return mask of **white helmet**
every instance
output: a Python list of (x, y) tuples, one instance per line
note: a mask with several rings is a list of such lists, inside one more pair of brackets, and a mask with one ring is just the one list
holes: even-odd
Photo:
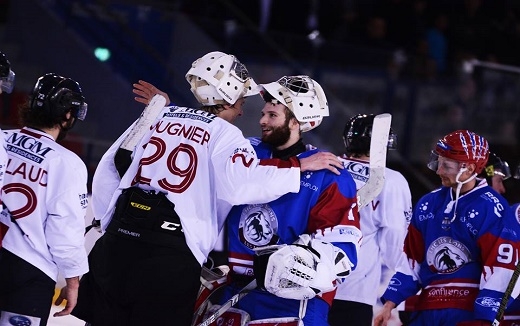
[(327, 100), (322, 88), (316, 81), (305, 75), (297, 76), (285, 76), (274, 82), (267, 84), (259, 84), (264, 89), (260, 92), (264, 98), (265, 92), (269, 93), (276, 101), (288, 107), (293, 113), (300, 124), (300, 130), (303, 132), (309, 131), (320, 125), (324, 117), (329, 115), (329, 110)]
[(250, 76), (246, 68), (235, 56), (216, 51), (207, 54), (193, 62), (192, 66), (186, 75), (186, 80), (190, 83), (192, 92), (200, 104), (207, 106), (222, 104), (234, 104), (238, 99), (258, 94), (258, 86)]

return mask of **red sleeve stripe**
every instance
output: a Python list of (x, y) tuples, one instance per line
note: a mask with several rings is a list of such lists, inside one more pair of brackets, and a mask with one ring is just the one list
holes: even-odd
[(290, 168), (294, 167), (298, 168), (300, 167), (300, 163), (297, 157), (292, 157), (287, 160), (275, 159), (261, 159), (259, 164), (265, 166), (275, 166), (279, 168)]

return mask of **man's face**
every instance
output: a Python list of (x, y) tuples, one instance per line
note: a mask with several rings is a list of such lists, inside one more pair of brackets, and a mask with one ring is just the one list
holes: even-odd
[[(442, 186), (453, 187), (457, 185), (456, 177), (462, 167), (462, 163), (440, 156), (438, 158), (438, 165), (436, 173), (441, 178)], [(464, 181), (461, 176), (458, 181)]]
[(290, 121), (287, 117), (285, 111), (285, 106), (279, 103), (275, 104), (267, 102), (261, 112), (261, 117), (259, 122), (261, 127), (262, 136), (261, 140), (275, 147), (283, 146), (290, 139), (291, 131), (289, 127)]

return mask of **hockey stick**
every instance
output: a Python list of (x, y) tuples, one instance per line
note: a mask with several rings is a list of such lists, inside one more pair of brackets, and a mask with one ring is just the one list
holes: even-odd
[(520, 275), (520, 261), (519, 261), (516, 266), (512, 276), (505, 291), (500, 303), (500, 305), (494, 320), (492, 323), (492, 326), (499, 326), (500, 322), (504, 315), (507, 304), (515, 286)]
[(131, 155), (135, 147), (146, 132), (150, 130), (150, 127), (166, 104), (166, 100), (164, 96), (157, 94), (152, 97), (152, 98), (141, 114), (136, 123), (125, 138), (114, 156), (114, 163), (121, 178), (126, 172), (131, 163)]
[(391, 122), (391, 115), (387, 113), (375, 115), (372, 128), (370, 148), (370, 159), (369, 170), (370, 168), (369, 178), (365, 184), (357, 192), (358, 202), (359, 208), (365, 207), (369, 203), (380, 193), (384, 185), (387, 148)]
[(215, 321), (223, 314), (233, 306), (243, 297), (249, 293), (249, 292), (257, 287), (256, 279), (254, 279), (237, 293), (228, 300), (217, 310), (209, 316), (203, 321), (196, 326), (208, 326)]

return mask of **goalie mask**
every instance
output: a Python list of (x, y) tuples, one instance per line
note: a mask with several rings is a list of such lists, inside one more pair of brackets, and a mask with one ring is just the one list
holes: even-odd
[[(321, 86), (316, 81), (305, 75), (297, 76), (284, 76), (277, 81), (267, 84), (261, 84), (261, 93), (265, 101), (273, 97), (270, 101), (276, 104), (281, 103), (292, 111), (300, 125), (300, 130), (303, 132), (309, 131), (320, 125), (324, 117), (329, 115), (329, 109), (326, 97)], [(266, 96), (267, 92), (271, 97)]]
[(258, 94), (258, 86), (250, 76), (246, 68), (235, 56), (216, 51), (207, 54), (193, 62), (192, 66), (186, 74), (186, 80), (190, 83), (192, 92), (199, 103), (205, 106), (220, 105), (228, 104), (233, 105), (238, 99)]
[[(349, 156), (353, 154), (369, 155), (370, 151), (372, 128), (375, 116), (374, 114), (359, 114), (350, 118), (346, 124), (343, 133), (343, 138), (347, 153)], [(390, 129), (387, 146), (387, 148), (392, 150), (397, 148), (397, 136), (392, 129)]]
[(84, 120), (87, 112), (87, 104), (82, 94), (82, 91), (78, 83), (72, 79), (63, 77), (53, 73), (48, 73), (38, 79), (30, 98), (30, 109), (34, 112), (43, 112), (46, 116), (53, 117), (64, 117), (65, 114), (70, 111), (73, 117), (79, 120)]
[(0, 52), (0, 87), (1, 91), (8, 93), (11, 93), (14, 87), (15, 75), (15, 73), (11, 70), (11, 66), (9, 61), (4, 53)]

